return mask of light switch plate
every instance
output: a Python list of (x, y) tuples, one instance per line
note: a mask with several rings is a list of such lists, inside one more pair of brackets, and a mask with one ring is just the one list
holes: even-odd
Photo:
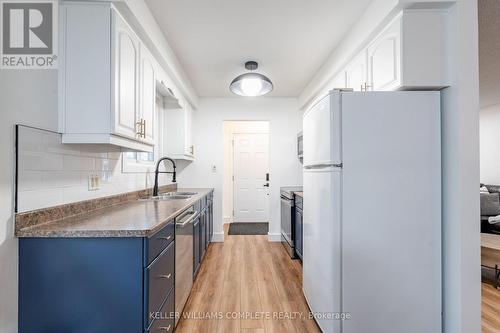
[(91, 191), (95, 191), (99, 189), (100, 187), (100, 179), (98, 174), (90, 174), (88, 178), (88, 190)]

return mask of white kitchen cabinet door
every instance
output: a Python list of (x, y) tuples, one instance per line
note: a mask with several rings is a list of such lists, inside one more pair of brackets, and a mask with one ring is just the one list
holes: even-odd
[(155, 143), (155, 107), (156, 89), (155, 66), (154, 59), (149, 51), (145, 46), (141, 45), (140, 76), (141, 76), (140, 85), (140, 119), (143, 123), (143, 134), (140, 139), (148, 143), (153, 144)]
[(388, 26), (373, 42), (367, 49), (368, 57), (368, 74), (370, 85), (370, 90), (378, 91), (393, 90), (401, 85), (401, 17), (399, 17)]
[(189, 155), (194, 156), (194, 146), (192, 140), (193, 134), (192, 136), (192, 131), (193, 111), (189, 103), (186, 103), (185, 110), (185, 139), (184, 148), (185, 154)]
[(114, 134), (123, 136), (134, 139), (138, 138), (137, 114), (138, 102), (138, 78), (139, 40), (135, 34), (120, 16), (113, 11), (115, 64), (115, 89), (114, 122)]
[(348, 65), (346, 69), (346, 84), (347, 88), (351, 88), (355, 91), (362, 91), (365, 89), (367, 82), (367, 67), (366, 50), (364, 50), (353, 59)]
[(176, 108), (172, 109), (166, 108), (164, 113), (165, 117), (163, 141), (163, 154), (174, 159), (177, 159), (193, 161), (195, 152), (192, 142), (192, 108), (189, 103), (181, 99), (179, 102), (180, 108)]

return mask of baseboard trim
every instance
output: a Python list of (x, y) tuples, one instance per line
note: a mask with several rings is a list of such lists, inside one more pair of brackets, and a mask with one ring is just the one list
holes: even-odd
[(228, 224), (232, 222), (232, 217), (228, 216), (226, 216), (222, 219), (224, 220), (224, 224)]
[(212, 237), (212, 242), (224, 242), (224, 235), (223, 231), (222, 233), (215, 233), (215, 231)]
[(268, 233), (268, 241), (271, 242), (281, 242), (281, 234), (279, 233)]

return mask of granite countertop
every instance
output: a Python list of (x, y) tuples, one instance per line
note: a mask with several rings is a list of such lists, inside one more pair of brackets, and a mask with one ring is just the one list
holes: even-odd
[(189, 199), (147, 201), (135, 200), (77, 215), (21, 229), (16, 231), (16, 237), (44, 237), (46, 238), (55, 237), (146, 237), (153, 234), (164, 226), (173, 218), (200, 199), (210, 193), (214, 189), (207, 189), (195, 188), (191, 189), (179, 188), (177, 192), (198, 192)]
[(294, 192), (294, 194), (303, 198), (303, 192), (301, 191), (297, 191), (299, 192)]

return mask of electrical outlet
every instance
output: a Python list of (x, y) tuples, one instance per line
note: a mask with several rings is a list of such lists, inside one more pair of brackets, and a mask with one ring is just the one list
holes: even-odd
[(217, 168), (214, 164), (212, 167), (212, 173), (217, 173)]
[(88, 178), (88, 190), (91, 191), (95, 191), (99, 189), (100, 187), (100, 179), (98, 174), (90, 174)]

